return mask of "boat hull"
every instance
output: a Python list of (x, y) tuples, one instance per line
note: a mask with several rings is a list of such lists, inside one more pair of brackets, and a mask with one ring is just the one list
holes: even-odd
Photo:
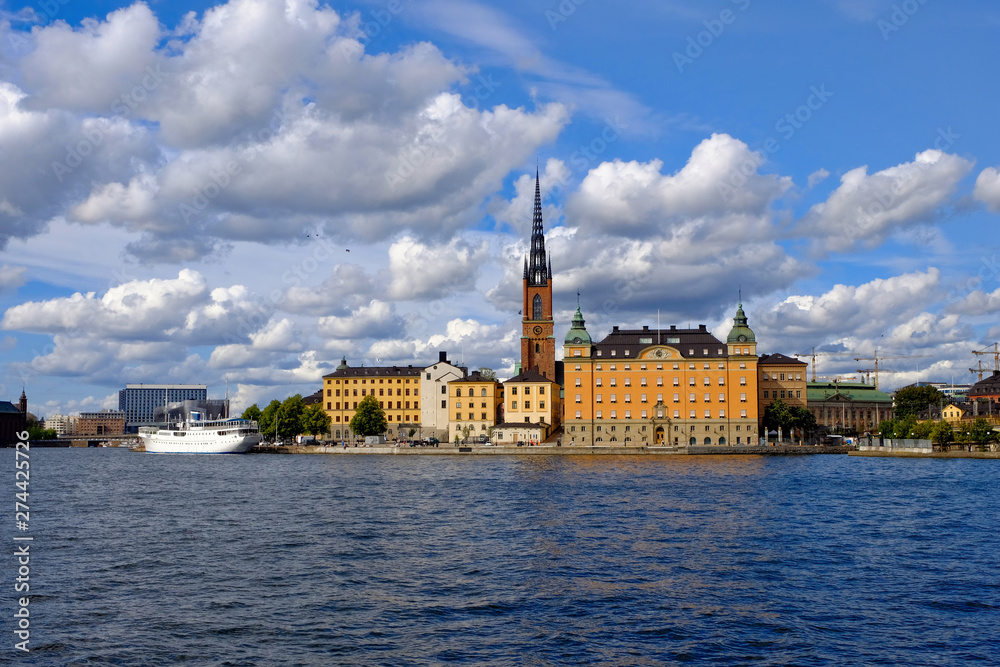
[(220, 436), (213, 433), (202, 435), (193, 431), (189, 431), (182, 437), (178, 437), (169, 432), (164, 435), (157, 434), (142, 436), (146, 453), (203, 454), (233, 454), (246, 453), (255, 445), (261, 443), (261, 434), (233, 435)]

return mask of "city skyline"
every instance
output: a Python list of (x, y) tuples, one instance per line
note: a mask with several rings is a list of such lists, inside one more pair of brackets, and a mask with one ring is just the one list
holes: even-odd
[(803, 7), (790, 2), (640, 2), (624, 7), (596, 2), (494, 3), (459, 0), (312, 3), (235, 0), (227, 4), (86, 2), (5, 5), (0, 16), (0, 348), (4, 349), (0, 399), (13, 400), (25, 385), (37, 415), (116, 408), (119, 389), (132, 382), (232, 385), (234, 407), (317, 390), (345, 355), (352, 365), (429, 364), (444, 349), (459, 364), (512, 376), (521, 353), (521, 276), (531, 234), (536, 164), (540, 177), (556, 341), (566, 334), (579, 301), (595, 340), (620, 327), (706, 325), (716, 337), (725, 337), (741, 300), (763, 353), (845, 352), (819, 361), (820, 375), (857, 376), (858, 357), (908, 357), (884, 364), (880, 383), (890, 389), (920, 380), (970, 383), (973, 352), (1000, 340), (1000, 270), (992, 231), (1000, 205), (1000, 147), (989, 111), (995, 94), (976, 74), (995, 61), (1000, 10), (984, 2), (937, 3), (829, 0)]

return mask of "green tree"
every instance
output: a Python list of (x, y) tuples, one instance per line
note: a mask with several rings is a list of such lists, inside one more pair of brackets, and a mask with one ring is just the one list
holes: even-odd
[(928, 420), (916, 424), (911, 431), (910, 437), (916, 439), (927, 439), (931, 438), (931, 434), (935, 426), (935, 422)]
[(262, 434), (265, 438), (275, 439), (275, 431), (276, 419), (281, 408), (281, 404), (276, 398), (267, 405), (260, 415), (259, 422), (259, 427)]
[(261, 411), (256, 403), (242, 411), (243, 412), (240, 418), (252, 421), (259, 421), (261, 416)]
[(308, 434), (313, 435), (322, 435), (329, 432), (331, 423), (331, 418), (323, 409), (321, 404), (313, 404), (306, 408), (302, 421), (303, 431)]
[(925, 386), (907, 387), (897, 391), (894, 400), (895, 413), (897, 418), (915, 416), (924, 411), (932, 404), (937, 404), (945, 398), (943, 394), (934, 387)]
[(48, 440), (57, 438), (57, 433), (55, 429), (46, 429), (36, 421), (27, 426), (28, 439), (32, 441), (37, 440)]
[(969, 427), (968, 435), (969, 437), (968, 442), (980, 443), (984, 444), (993, 441), (997, 440), (998, 434), (993, 428), (989, 421), (981, 417), (975, 420)]
[(481, 367), (477, 369), (482, 379), (487, 380), (496, 380), (496, 373), (493, 369), (486, 367)]
[(797, 429), (804, 435), (813, 432), (817, 426), (817, 422), (815, 416), (811, 411), (804, 407), (798, 406), (790, 408), (790, 412), (792, 419), (791, 424), (793, 428)]
[(291, 439), (304, 432), (303, 422), (303, 418), (306, 411), (306, 406), (300, 393), (287, 398), (282, 404), (277, 416), (278, 422), (278, 435), (284, 440)]
[(783, 435), (788, 435), (791, 431), (794, 420), (793, 412), (783, 400), (779, 399), (766, 406), (762, 422), (767, 431), (775, 430), (776, 431), (780, 428)]
[(350, 422), (350, 429), (357, 435), (362, 437), (380, 435), (386, 432), (388, 423), (383, 410), (374, 396), (370, 395), (363, 398)]
[(954, 429), (947, 421), (939, 421), (934, 427), (930, 435), (932, 441), (936, 442), (943, 446), (946, 446), (952, 442), (954, 438)]

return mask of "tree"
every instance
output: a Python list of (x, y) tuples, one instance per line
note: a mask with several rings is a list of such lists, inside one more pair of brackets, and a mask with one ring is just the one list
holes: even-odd
[(321, 404), (314, 404), (307, 407), (302, 418), (302, 428), (305, 433), (312, 435), (319, 435), (328, 433), (331, 425), (331, 418), (323, 409)]
[(897, 418), (915, 416), (928, 409), (930, 405), (939, 403), (946, 397), (934, 387), (926, 386), (915, 386), (913, 387), (906, 387), (897, 391), (894, 400), (894, 407)]
[(969, 427), (968, 436), (969, 434), (969, 442), (981, 443), (984, 444), (996, 440), (998, 435), (993, 429), (989, 421), (980, 417), (975, 420)]
[(278, 415), (278, 435), (283, 439), (291, 439), (304, 432), (303, 423), (303, 419), (306, 409), (304, 402), (300, 394), (296, 394), (286, 399), (281, 405)]
[(935, 422), (928, 420), (916, 424), (911, 431), (910, 437), (914, 439), (931, 439), (931, 434), (935, 426)]
[(779, 399), (769, 404), (765, 409), (762, 421), (765, 429), (768, 431), (781, 429), (782, 435), (789, 435), (793, 427), (794, 417), (791, 408), (782, 400)]
[(496, 380), (496, 373), (493, 369), (485, 367), (481, 367), (477, 369), (477, 370), (483, 380)]
[(271, 438), (275, 437), (275, 421), (281, 408), (281, 404), (277, 399), (273, 399), (261, 413), (258, 421), (260, 430), (262, 434), (265, 438)]
[(241, 416), (242, 419), (259, 422), (261, 415), (261, 411), (256, 403), (245, 409)]
[(380, 435), (384, 433), (389, 426), (383, 410), (379, 405), (377, 400), (372, 394), (363, 398), (349, 424), (353, 433), (361, 437)]
[(810, 433), (815, 430), (817, 426), (817, 422), (814, 414), (806, 408), (799, 406), (795, 406), (790, 409), (792, 419), (791, 424), (793, 428), (797, 429), (804, 434)]
[(945, 447), (953, 441), (954, 437), (954, 431), (951, 425), (945, 421), (939, 421), (933, 428), (930, 435), (932, 441), (937, 442), (944, 447)]
[(57, 433), (55, 429), (46, 429), (35, 420), (27, 426), (28, 439), (32, 441), (37, 440), (48, 440), (58, 438)]

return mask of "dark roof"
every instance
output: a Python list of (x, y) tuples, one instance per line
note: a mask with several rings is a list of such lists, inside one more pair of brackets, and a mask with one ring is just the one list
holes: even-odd
[(554, 383), (555, 381), (542, 375), (541, 373), (532, 369), (528, 369), (513, 377), (505, 381), (504, 384), (521, 382), (528, 383), (528, 382), (535, 383), (539, 382)]
[(320, 390), (312, 394), (303, 398), (303, 403), (306, 405), (318, 404), (322, 403), (323, 397), (323, 390)]
[(388, 367), (352, 367), (342, 368), (332, 373), (322, 376), (326, 378), (361, 377), (384, 377), (388, 376), (409, 377), (419, 377), (424, 367), (413, 367), (413, 365), (405, 367), (396, 366)]
[(758, 362), (758, 367), (769, 364), (774, 365), (795, 365), (808, 366), (807, 362), (802, 361), (798, 359), (779, 353), (775, 353), (773, 354), (766, 354), (759, 357)]
[(495, 382), (499, 381), (495, 379), (487, 379), (482, 377), (479, 371), (473, 371), (466, 377), (452, 380), (447, 384), (458, 383), (472, 383)]
[(968, 393), (969, 397), (992, 395), (1000, 394), (1000, 371), (993, 371), (991, 375), (975, 383), (970, 389)]
[(676, 348), (683, 358), (724, 358), (728, 356), (727, 346), (708, 331), (706, 325), (699, 325), (698, 329), (678, 329), (672, 325), (669, 329), (650, 329), (647, 325), (641, 329), (621, 330), (616, 326), (604, 339), (594, 345), (595, 352), (591, 357), (610, 358), (636, 358), (643, 349), (656, 345), (664, 345)]
[(12, 403), (8, 401), (0, 401), (0, 413), (12, 413), (21, 414), (19, 408)]

